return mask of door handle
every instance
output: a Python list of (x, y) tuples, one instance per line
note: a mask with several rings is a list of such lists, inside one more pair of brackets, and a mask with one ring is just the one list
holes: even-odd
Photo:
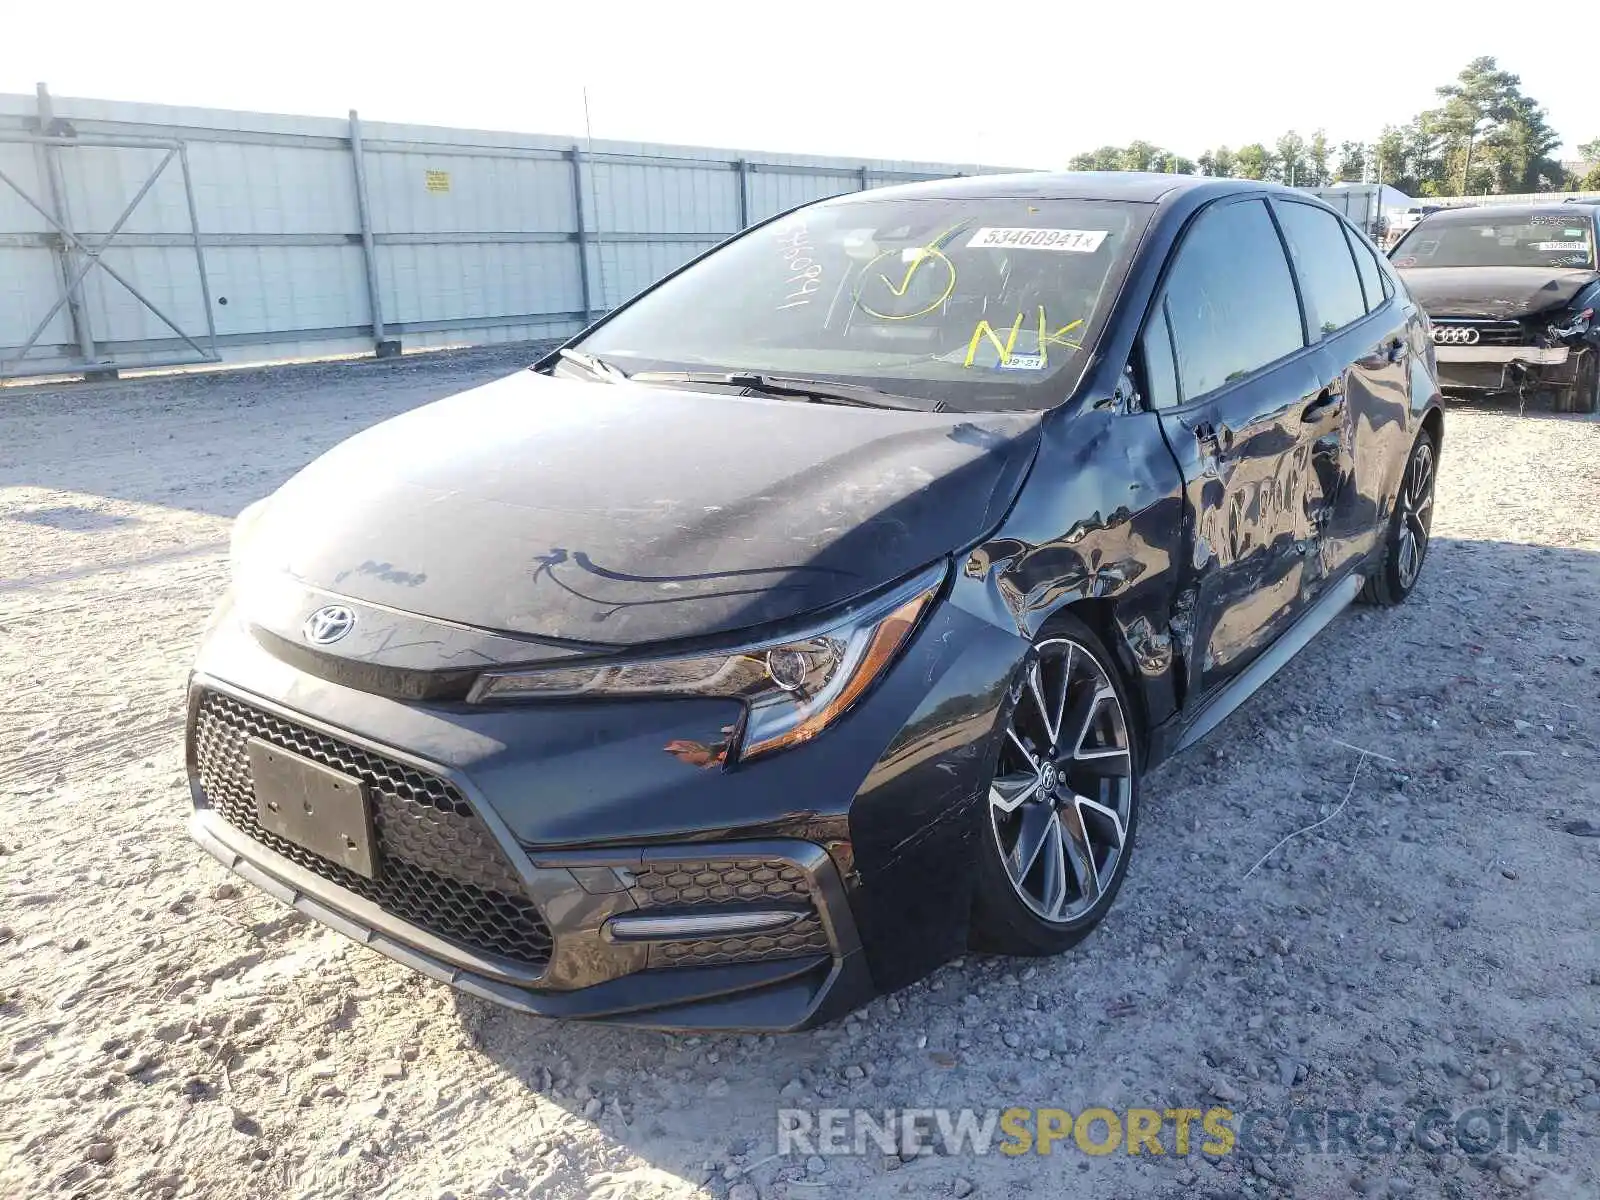
[(1194, 436), (1201, 449), (1212, 456), (1231, 449), (1233, 442), (1233, 431), (1225, 424), (1216, 424), (1209, 421), (1203, 421), (1194, 428)]
[(1405, 338), (1396, 336), (1384, 344), (1383, 348), (1386, 359), (1391, 363), (1398, 361), (1406, 346)]
[(1336, 415), (1343, 411), (1344, 397), (1342, 391), (1331, 386), (1323, 389), (1303, 410), (1301, 418), (1303, 422), (1319, 421), (1329, 416)]

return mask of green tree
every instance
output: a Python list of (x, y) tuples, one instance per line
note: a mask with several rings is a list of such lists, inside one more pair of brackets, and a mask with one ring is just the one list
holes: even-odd
[(1307, 173), (1307, 146), (1304, 138), (1292, 129), (1278, 138), (1276, 145), (1277, 168), (1266, 176), (1293, 185), (1304, 185)]
[(1239, 178), (1257, 180), (1263, 180), (1276, 177), (1279, 165), (1277, 156), (1260, 143), (1252, 143), (1240, 148), (1237, 153), (1234, 165), (1234, 175)]
[(1561, 139), (1550, 127), (1544, 109), (1522, 92), (1520, 77), (1500, 69), (1495, 58), (1486, 56), (1473, 59), (1459, 74), (1455, 82), (1436, 89), (1444, 104), (1421, 115), (1418, 122), (1438, 140), (1443, 173), (1430, 172), (1426, 182), (1464, 194), (1547, 190), (1561, 183), (1561, 168), (1550, 156)]
[(1077, 171), (1098, 171), (1119, 170), (1123, 152), (1121, 148), (1105, 144), (1095, 150), (1075, 155), (1069, 162), (1069, 169)]
[(1236, 156), (1226, 145), (1222, 145), (1213, 150), (1207, 150), (1200, 155), (1197, 161), (1198, 172), (1203, 175), (1217, 177), (1233, 177), (1237, 171)]
[(1069, 161), (1069, 168), (1073, 170), (1100, 171), (1147, 171), (1151, 172), (1191, 174), (1196, 170), (1195, 162), (1145, 140), (1136, 140), (1125, 147), (1107, 145), (1073, 156)]
[(1578, 145), (1577, 149), (1581, 159), (1587, 164), (1588, 169), (1586, 173), (1572, 181), (1577, 189), (1587, 191), (1600, 191), (1600, 138)]
[(1364, 181), (1367, 164), (1368, 148), (1365, 143), (1358, 141), (1343, 141), (1339, 149), (1339, 156), (1335, 170), (1337, 180), (1342, 182), (1357, 183)]
[(1158, 169), (1156, 165), (1159, 157), (1164, 153), (1161, 148), (1147, 141), (1135, 140), (1122, 151), (1120, 169), (1126, 171), (1153, 171)]
[(1314, 132), (1307, 149), (1308, 171), (1306, 186), (1322, 188), (1327, 186), (1332, 180), (1329, 163), (1330, 151), (1325, 130), (1319, 129)]

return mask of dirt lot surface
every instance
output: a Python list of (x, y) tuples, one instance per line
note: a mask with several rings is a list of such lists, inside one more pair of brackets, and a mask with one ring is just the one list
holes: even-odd
[[(239, 887), (185, 838), (182, 688), (197, 633), (223, 584), (230, 517), (324, 447), (374, 420), (516, 368), (520, 354), (500, 352), (0, 392), (0, 1196), (350, 1196), (779, 1197), (1600, 1196), (1600, 508), (1600, 421), (1487, 408), (1451, 410), (1443, 455), (1435, 542), (1418, 593), (1399, 610), (1351, 610), (1204, 745), (1153, 773), (1131, 877), (1108, 921), (1074, 953), (1049, 962), (969, 958), (835, 1026), (792, 1038), (678, 1037), (545, 1023), (457, 996)], [(1064, 1141), (1051, 1155), (775, 1156), (778, 1108), (1056, 1106), (1075, 1112), (1091, 1106), (1339, 1111), (1396, 1113), (1560, 1114), (1559, 1142), (1470, 1152), (1447, 1124), (1431, 1146), (1306, 1149), (1172, 1154), (1089, 1154)], [(1337, 811), (1331, 820), (1254, 865), (1285, 835)]]

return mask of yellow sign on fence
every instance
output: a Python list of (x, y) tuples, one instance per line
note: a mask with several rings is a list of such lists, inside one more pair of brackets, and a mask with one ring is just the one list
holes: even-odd
[(425, 181), (427, 190), (432, 193), (448, 193), (451, 189), (451, 181), (449, 171), (428, 169), (425, 172)]

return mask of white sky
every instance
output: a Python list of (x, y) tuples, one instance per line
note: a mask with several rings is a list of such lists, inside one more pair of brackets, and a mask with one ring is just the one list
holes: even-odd
[(1433, 90), (1478, 54), (1494, 54), (1546, 108), (1571, 157), (1578, 143), (1600, 135), (1591, 73), (1574, 68), (1573, 50), (1546, 36), (1505, 38), (1505, 0), (1455, 0), (1427, 15), (1391, 5), (1313, 6), (1293, 0), (1002, 5), (874, 0), (678, 0), (568, 0), (512, 4), (250, 0), (73, 0), (65, 6), (7, 0), (0, 4), (0, 92), (29, 92), (42, 79), (55, 94), (341, 117), (354, 106), (365, 118), (553, 134), (583, 132), (582, 87), (588, 85), (594, 136), (761, 150), (1061, 168), (1074, 152), (1141, 136), (1193, 157), (1210, 145), (1271, 141), (1284, 130), (1326, 128), (1331, 139), (1366, 138), (1434, 103)]

